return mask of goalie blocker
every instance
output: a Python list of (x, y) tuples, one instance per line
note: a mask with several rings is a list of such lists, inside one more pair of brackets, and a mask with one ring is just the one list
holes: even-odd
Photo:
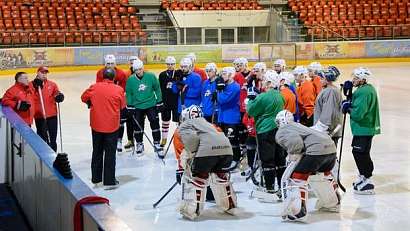
[(336, 161), (336, 147), (331, 137), (324, 133), (315, 130), (294, 122), (292, 113), (286, 110), (284, 110), (278, 113), (275, 121), (279, 128), (275, 137), (278, 144), (282, 146), (289, 154), (287, 158), (290, 162), (282, 178), (282, 196), (284, 203), (282, 219), (292, 221), (306, 221), (307, 216), (308, 184), (310, 185), (318, 199), (316, 205), (316, 209), (337, 212), (339, 211), (341, 197), (337, 191), (338, 187), (333, 178), (330, 172)]

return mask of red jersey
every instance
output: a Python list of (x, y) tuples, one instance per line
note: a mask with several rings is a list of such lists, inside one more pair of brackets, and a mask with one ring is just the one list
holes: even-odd
[[(7, 90), (3, 96), (2, 101), (2, 105), (11, 107), (28, 125), (31, 125), (34, 117), (35, 110), (35, 106), (33, 98), (33, 93), (31, 88), (30, 87), (20, 83), (17, 82)], [(20, 101), (25, 101), (31, 105), (31, 107), (26, 111), (21, 111), (17, 110), (17, 106), (19, 102)]]
[(237, 72), (234, 77), (234, 79), (240, 86), (240, 112), (245, 113), (246, 111), (246, 107), (244, 103), (244, 101), (247, 97), (247, 85), (246, 76), (244, 76), (244, 74), (240, 72)]
[[(122, 87), (125, 92), (125, 90), (126, 82), (128, 77), (124, 71), (116, 67), (114, 68), (116, 73), (116, 74), (114, 78), (114, 83)], [(104, 78), (103, 77), (103, 73), (105, 68), (106, 67), (102, 68), (97, 72), (96, 78), (96, 82), (102, 82)]]
[[(57, 108), (55, 100), (55, 96), (59, 93), (59, 90), (57, 84), (50, 80), (46, 79), (44, 80), (43, 81), (43, 87), (41, 91), (42, 96), (44, 105), (45, 115), (46, 118), (52, 117), (57, 115)], [(31, 81), (29, 85), (34, 93), (33, 96), (35, 107), (35, 112), (34, 117), (35, 119), (44, 118), (40, 97), (38, 89), (34, 88), (33, 81)]]
[(242, 122), (245, 125), (247, 129), (248, 133), (249, 136), (256, 137), (256, 133), (255, 124), (254, 118), (249, 116), (246, 111), (243, 117)]
[(196, 68), (195, 66), (193, 71), (199, 75), (200, 75), (202, 82), (203, 82), (208, 79), (207, 76), (206, 72), (202, 69), (197, 67)]
[(105, 79), (101, 82), (98, 82), (90, 86), (81, 96), (81, 100), (85, 103), (89, 100), (91, 102), (90, 115), (90, 125), (93, 130), (97, 132), (107, 133), (111, 133), (119, 129), (120, 121), (120, 110), (125, 108), (125, 96), (124, 91), (121, 87), (114, 84), (112, 80)]

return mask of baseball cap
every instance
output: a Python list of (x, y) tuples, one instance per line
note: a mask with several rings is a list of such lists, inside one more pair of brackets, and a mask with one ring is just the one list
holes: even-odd
[(45, 73), (49, 73), (49, 71), (47, 67), (45, 66), (40, 66), (37, 70), (37, 72)]

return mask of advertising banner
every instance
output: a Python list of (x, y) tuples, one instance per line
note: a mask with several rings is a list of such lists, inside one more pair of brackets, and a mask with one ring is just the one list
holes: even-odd
[(365, 42), (327, 42), (323, 43), (315, 43), (314, 46), (314, 50), (315, 58), (318, 59), (331, 59), (354, 58), (362, 58), (366, 57), (365, 48)]
[(104, 64), (104, 55), (111, 54), (115, 55), (117, 64), (124, 64), (128, 63), (129, 57), (132, 56), (138, 56), (142, 61), (146, 62), (146, 54), (145, 49), (141, 49), (140, 47), (132, 46), (123, 46), (119, 47), (82, 47), (74, 48), (74, 55), (75, 65), (97, 65)]
[(222, 61), (225, 62), (231, 62), (236, 58), (241, 57), (245, 57), (250, 61), (258, 61), (259, 57), (258, 44), (229, 44), (225, 45), (222, 45)]
[(373, 57), (409, 57), (410, 55), (410, 43), (409, 39), (404, 41), (383, 41), (367, 42), (366, 45), (366, 56)]
[(156, 63), (164, 63), (167, 56), (174, 56), (178, 62), (189, 53), (195, 53), (198, 63), (217, 62), (221, 62), (221, 47), (218, 45), (194, 45), (190, 46), (158, 46), (146, 47), (147, 51), (147, 63), (151, 64)]

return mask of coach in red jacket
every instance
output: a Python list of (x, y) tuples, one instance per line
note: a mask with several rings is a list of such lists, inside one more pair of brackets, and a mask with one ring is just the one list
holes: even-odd
[(115, 188), (120, 183), (115, 179), (116, 151), (116, 146), (118, 135), (118, 131), (120, 123), (120, 114), (126, 106), (125, 101), (125, 96), (124, 91), (121, 87), (114, 84), (113, 80), (115, 76), (115, 71), (112, 69), (106, 69), (103, 74), (104, 78), (102, 82), (98, 82), (92, 85), (82, 94), (81, 98), (82, 102), (86, 103), (90, 109), (90, 125), (92, 129), (92, 133), (93, 149), (91, 166), (92, 174), (92, 183), (96, 184), (103, 182), (107, 189)]
[(8, 89), (5, 93), (1, 101), (2, 105), (11, 107), (30, 127), (33, 120), (35, 108), (34, 106), (33, 95), (32, 89), (29, 86), (28, 75), (24, 72), (17, 72), (15, 76), (15, 84)]
[[(48, 68), (44, 66), (38, 67), (36, 78), (30, 82), (30, 86), (34, 93), (33, 97), (35, 106), (35, 112), (34, 117), (36, 126), (37, 134), (46, 142), (47, 142), (54, 151), (57, 151), (57, 145), (56, 140), (58, 127), (57, 126), (58, 122), (57, 117), (57, 108), (56, 103), (61, 103), (64, 99), (64, 95), (60, 92), (58, 87), (56, 83), (46, 78), (49, 72)], [(41, 97), (39, 96), (41, 91)]]

